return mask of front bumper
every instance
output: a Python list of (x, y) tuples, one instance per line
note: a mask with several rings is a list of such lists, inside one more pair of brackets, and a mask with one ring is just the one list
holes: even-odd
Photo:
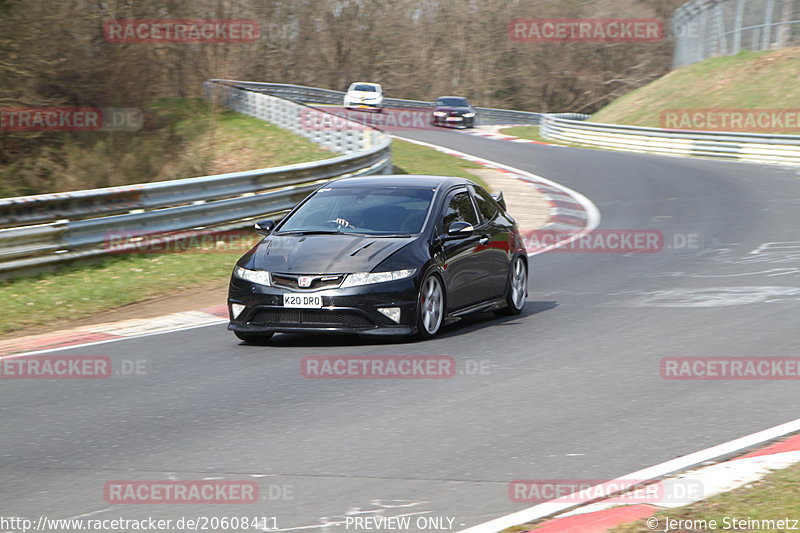
[[(229, 320), (228, 330), (247, 333), (285, 332), (340, 333), (372, 335), (408, 335), (416, 333), (416, 314), (417, 282), (415, 278), (347, 288), (335, 288), (316, 291), (296, 291), (280, 287), (259, 285), (233, 277), (230, 285), (228, 302)], [(283, 294), (321, 295), (322, 299), (322, 308), (296, 308), (283, 306)], [(386, 307), (400, 307), (400, 321), (395, 322), (377, 310)], [(231, 309), (231, 303), (244, 305), (245, 309), (234, 319)]]
[(439, 116), (433, 116), (432, 123), (437, 126), (442, 126), (460, 128), (472, 128), (474, 125), (474, 117), (452, 116), (441, 117)]
[(382, 102), (372, 102), (350, 101), (344, 101), (344, 107), (348, 108), (361, 109), (382, 110)]

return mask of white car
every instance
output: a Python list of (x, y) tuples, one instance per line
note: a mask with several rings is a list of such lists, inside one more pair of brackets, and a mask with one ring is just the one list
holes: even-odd
[(382, 112), (382, 104), (383, 98), (382, 89), (380, 84), (364, 82), (355, 82), (350, 85), (345, 95), (343, 104), (346, 109), (370, 109), (378, 112)]

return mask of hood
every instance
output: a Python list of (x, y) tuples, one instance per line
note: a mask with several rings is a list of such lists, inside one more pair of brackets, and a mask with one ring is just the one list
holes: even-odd
[(247, 268), (284, 273), (307, 274), (331, 274), (361, 272), (369, 272), (390, 256), (414, 240), (414, 237), (373, 237), (357, 235), (316, 235), (288, 236), (272, 236), (259, 243), (248, 261), (249, 265), (242, 265)]

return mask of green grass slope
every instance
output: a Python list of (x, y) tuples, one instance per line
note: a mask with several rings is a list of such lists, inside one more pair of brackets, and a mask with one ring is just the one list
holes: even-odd
[(620, 98), (594, 114), (591, 120), (595, 122), (626, 124), (640, 126), (660, 127), (661, 110), (708, 108), (763, 109), (800, 109), (800, 48), (789, 48), (783, 50), (764, 52), (745, 52), (732, 56), (714, 58), (678, 69), (651, 83)]

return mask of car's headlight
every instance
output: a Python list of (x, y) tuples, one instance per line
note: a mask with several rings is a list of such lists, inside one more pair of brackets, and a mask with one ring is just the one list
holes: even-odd
[(393, 281), (409, 278), (415, 274), (416, 269), (405, 269), (396, 271), (367, 273), (369, 272), (352, 273), (347, 276), (341, 286), (342, 288)]
[(469, 113), (467, 113), (463, 114), (463, 117), (470, 118), (474, 117), (475, 115), (474, 111)]
[(433, 114), (435, 116), (443, 117), (448, 115), (447, 114), (446, 112), (439, 111), (434, 111)]
[(270, 278), (270, 274), (268, 271), (258, 270), (251, 270), (240, 267), (237, 266), (234, 270), (234, 275), (239, 278), (254, 283), (267, 286), (271, 286)]

